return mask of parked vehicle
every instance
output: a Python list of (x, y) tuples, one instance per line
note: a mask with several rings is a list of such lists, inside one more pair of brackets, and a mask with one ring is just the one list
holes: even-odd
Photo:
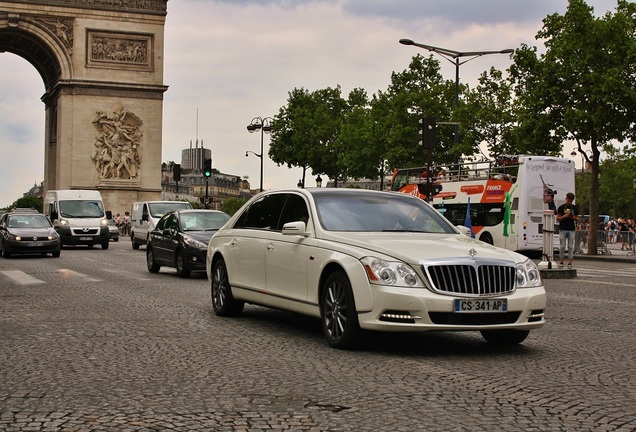
[(358, 346), (364, 330), (399, 332), (438, 330), (453, 331), (479, 331), (488, 342), (499, 344), (517, 344), (525, 340), (531, 330), (543, 327), (546, 294), (538, 268), (530, 259), (518, 253), (489, 245), (463, 234), (429, 204), (421, 199), (408, 194), (357, 189), (311, 188), (264, 191), (247, 202), (209, 242), (206, 264), (214, 312), (220, 316), (238, 316), (246, 302), (295, 312), (320, 318), (327, 342), (334, 348), (346, 349)]
[(107, 224), (106, 214), (100, 192), (95, 190), (51, 190), (46, 193), (43, 207), (45, 215), (49, 216), (60, 236), (62, 245), (86, 245), (91, 247), (99, 243), (104, 250), (109, 248), (109, 230)]
[(119, 242), (120, 231), (115, 222), (113, 219), (107, 219), (107, 223), (109, 231), (109, 239), (115, 242)]
[(210, 239), (230, 218), (226, 213), (214, 210), (178, 210), (168, 212), (159, 221), (155, 229), (151, 231), (146, 249), (147, 263), (148, 270), (152, 273), (158, 273), (161, 266), (175, 267), (180, 277), (189, 277), (192, 271), (206, 271), (205, 265), (208, 243)]
[(0, 254), (5, 258), (9, 258), (13, 255), (23, 254), (38, 254), (45, 255), (50, 253), (54, 257), (60, 257), (61, 245), (60, 237), (50, 220), (43, 214), (33, 211), (11, 211), (4, 214), (0, 219)]
[(188, 209), (192, 209), (191, 203), (185, 201), (143, 201), (139, 202), (133, 202), (131, 210), (131, 229), (130, 233), (131, 244), (133, 249), (139, 249), (140, 245), (146, 245), (148, 240), (149, 233), (154, 229), (157, 223), (162, 216), (171, 210)]

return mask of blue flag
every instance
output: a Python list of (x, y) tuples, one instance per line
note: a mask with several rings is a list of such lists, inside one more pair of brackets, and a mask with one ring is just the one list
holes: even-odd
[(470, 229), (471, 231), (471, 238), (475, 238), (475, 236), (472, 230), (472, 226), (470, 214), (470, 198), (469, 196), (467, 203), (466, 215), (465, 217), (464, 226)]

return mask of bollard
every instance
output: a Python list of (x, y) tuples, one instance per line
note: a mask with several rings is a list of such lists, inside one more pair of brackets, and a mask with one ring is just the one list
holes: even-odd
[(554, 249), (554, 237), (555, 215), (553, 210), (544, 210), (543, 221), (543, 249), (542, 260), (539, 264), (539, 269), (553, 269)]

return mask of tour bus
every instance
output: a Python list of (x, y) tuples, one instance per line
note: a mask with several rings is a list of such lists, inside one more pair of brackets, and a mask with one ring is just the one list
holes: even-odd
[[(435, 172), (424, 167), (403, 169), (396, 169), (392, 177), (391, 190), (411, 194), (427, 199), (425, 183), (432, 183), (430, 202), (455, 225), (465, 225), (471, 228), (474, 237), (485, 242), (514, 251), (543, 251), (544, 210), (556, 210), (565, 200), (566, 193), (575, 191), (575, 165), (570, 159), (546, 156), (507, 156), (483, 162), (460, 164), (453, 170), (443, 170), (444, 175), (435, 177), (430, 174)], [(554, 227), (554, 247), (558, 249), (558, 227)], [(466, 218), (468, 209), (471, 218)]]

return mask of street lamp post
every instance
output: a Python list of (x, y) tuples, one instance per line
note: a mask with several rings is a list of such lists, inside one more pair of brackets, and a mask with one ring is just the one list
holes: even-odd
[(263, 192), (263, 177), (264, 141), (264, 133), (270, 134), (272, 127), (271, 125), (273, 120), (271, 117), (255, 117), (247, 127), (247, 129), (251, 134), (259, 130), (261, 131), (260, 154), (250, 151), (246, 151), (246, 158), (250, 152), (251, 153), (260, 158), (260, 191)]
[[(456, 109), (459, 105), (459, 94), (460, 66), (476, 58), (484, 55), (499, 54), (509, 54), (515, 51), (512, 49), (507, 49), (496, 51), (484, 51), (462, 52), (434, 46), (414, 42), (413, 40), (407, 39), (400, 39), (399, 42), (404, 45), (419, 47), (441, 55), (442, 57), (455, 65), (456, 72), (455, 77), (455, 103)], [(454, 143), (458, 145), (459, 137), (458, 124), (454, 124)], [(470, 57), (463, 61), (459, 59), (466, 57)]]

